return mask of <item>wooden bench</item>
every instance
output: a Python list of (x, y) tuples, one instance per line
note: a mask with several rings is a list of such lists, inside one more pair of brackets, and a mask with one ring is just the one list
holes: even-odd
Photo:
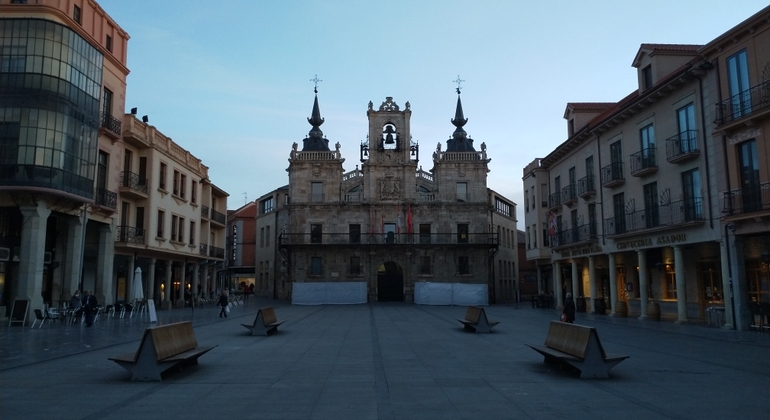
[(217, 346), (199, 347), (193, 331), (192, 322), (186, 321), (153, 327), (146, 328), (137, 351), (110, 358), (132, 374), (131, 381), (162, 381), (161, 374), (174, 366), (197, 365), (199, 357)]
[(267, 336), (270, 332), (277, 331), (278, 326), (282, 324), (284, 321), (278, 322), (275, 313), (274, 308), (270, 307), (266, 307), (259, 310), (254, 320), (253, 324), (240, 324), (242, 325), (251, 331), (251, 335), (258, 335)]
[(548, 334), (544, 346), (534, 345), (527, 345), (545, 356), (545, 363), (565, 362), (581, 371), (580, 378), (608, 378), (610, 369), (630, 356), (606, 354), (595, 329), (596, 328), (557, 321), (551, 321)]
[(500, 323), (497, 321), (490, 321), (487, 317), (484, 308), (473, 306), (468, 306), (464, 319), (456, 319), (460, 322), (464, 324), (464, 328), (472, 330), (476, 332), (487, 333), (491, 333), (491, 328)]

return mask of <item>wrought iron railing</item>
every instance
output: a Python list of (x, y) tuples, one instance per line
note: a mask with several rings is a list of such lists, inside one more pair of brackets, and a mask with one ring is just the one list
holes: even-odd
[(743, 214), (757, 212), (766, 210), (770, 210), (770, 182), (751, 187), (733, 190), (728, 192), (724, 192), (724, 196), (723, 213), (729, 215)]
[(211, 212), (211, 220), (212, 220), (219, 223), (223, 225), (226, 224), (226, 215), (222, 213), (212, 209)]
[(133, 190), (141, 192), (147, 195), (147, 185), (146, 178), (142, 177), (135, 173), (128, 171), (123, 171), (121, 174), (121, 182), (120, 186), (129, 188)]
[(582, 225), (555, 233), (557, 234), (551, 238), (551, 246), (562, 246), (595, 240), (597, 239), (597, 227), (596, 223), (590, 223)]
[(140, 244), (145, 244), (144, 229), (135, 227), (127, 226), (117, 226), (116, 233), (116, 241), (118, 242)]
[(594, 175), (589, 175), (585, 177), (578, 180), (578, 196), (586, 196), (592, 194), (594, 194), (596, 189), (595, 184)]
[(281, 246), (292, 245), (351, 245), (384, 244), (437, 244), (441, 245), (458, 244), (467, 244), (476, 245), (480, 244), (493, 245), (498, 243), (498, 237), (496, 233), (461, 234), (454, 233), (446, 234), (433, 233), (429, 235), (417, 233), (363, 233), (354, 236), (347, 233), (325, 233), (321, 234), (301, 233), (296, 234), (282, 233), (279, 237), (279, 242)]
[(208, 246), (209, 252), (209, 256), (213, 258), (225, 259), (224, 258), (225, 252), (224, 248), (217, 247), (213, 246)]
[(576, 186), (575, 184), (571, 184), (561, 189), (561, 202), (567, 204), (573, 202), (577, 200)]
[(766, 80), (761, 83), (716, 104), (716, 118), (714, 123), (718, 126), (731, 122), (756, 113), (770, 107), (770, 80)]
[(111, 133), (119, 137), (121, 134), (122, 121), (114, 117), (107, 113), (102, 113), (101, 118), (101, 127), (104, 128)]
[(605, 219), (603, 229), (604, 234), (608, 236), (643, 230), (676, 225), (704, 220), (702, 197), (684, 200), (669, 203), (664, 205), (660, 205)]
[(550, 194), (548, 199), (549, 207), (549, 208), (554, 209), (560, 207), (562, 202), (561, 199), (561, 192), (557, 192)]
[(624, 181), (623, 166), (623, 162), (615, 162), (603, 167), (601, 170), (601, 180), (602, 186), (614, 185), (623, 181)]
[(94, 198), (95, 204), (102, 207), (111, 209), (115, 210), (117, 207), (117, 193), (108, 190), (104, 188), (96, 188), (95, 191)]
[(630, 160), (631, 174), (636, 175), (651, 169), (657, 168), (656, 155), (656, 147), (649, 147), (631, 155)]
[(685, 156), (699, 153), (697, 137), (697, 130), (686, 130), (671, 137), (666, 140), (666, 155), (669, 162), (678, 160)]

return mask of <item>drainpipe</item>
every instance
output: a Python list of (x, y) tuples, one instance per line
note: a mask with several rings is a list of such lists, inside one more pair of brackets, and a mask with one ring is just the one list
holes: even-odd
[[(693, 76), (697, 78), (699, 86), (700, 103), (702, 134), (703, 132), (703, 144), (705, 164), (707, 201), (708, 201), (710, 209), (709, 216), (709, 220), (710, 228), (713, 229), (714, 225), (713, 219), (711, 212), (713, 210), (712, 201), (711, 186), (710, 169), (708, 147), (708, 143), (706, 139), (707, 134), (705, 120), (704, 98), (703, 89), (703, 80), (697, 75), (693, 74)], [(715, 65), (710, 62), (706, 62), (713, 66)]]

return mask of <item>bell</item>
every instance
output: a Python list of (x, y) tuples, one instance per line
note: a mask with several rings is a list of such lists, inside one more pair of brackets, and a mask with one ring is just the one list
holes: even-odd
[(393, 136), (394, 131), (392, 126), (388, 125), (385, 130), (386, 135), (384, 144), (395, 144)]

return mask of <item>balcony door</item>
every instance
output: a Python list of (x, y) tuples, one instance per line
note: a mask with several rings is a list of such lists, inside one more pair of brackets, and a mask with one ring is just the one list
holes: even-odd
[(103, 194), (104, 189), (106, 189), (107, 174), (108, 162), (108, 154), (102, 151), (99, 151), (98, 159), (98, 163), (96, 184), (97, 190), (99, 194)]
[(611, 180), (617, 180), (623, 178), (622, 167), (622, 146), (621, 141), (616, 141), (610, 145), (611, 171)]
[(759, 170), (759, 158), (757, 154), (757, 149), (756, 140), (750, 140), (739, 145), (739, 161), (741, 185), (742, 206), (744, 212), (754, 212), (762, 209)]
[(702, 219), (703, 217), (701, 190), (701, 183), (698, 168), (692, 170), (682, 173), (682, 185), (684, 197), (684, 201), (685, 221), (689, 221)]
[(733, 121), (751, 112), (750, 105), (751, 105), (749, 77), (746, 51), (744, 50), (727, 59), (728, 78), (731, 101)]
[(695, 111), (694, 104), (691, 103), (677, 110), (677, 117), (679, 132), (679, 153), (688, 153), (694, 151), (696, 148), (696, 132)]
[(645, 218), (645, 228), (651, 228), (659, 226), (658, 198), (657, 181), (649, 184), (644, 185)]

